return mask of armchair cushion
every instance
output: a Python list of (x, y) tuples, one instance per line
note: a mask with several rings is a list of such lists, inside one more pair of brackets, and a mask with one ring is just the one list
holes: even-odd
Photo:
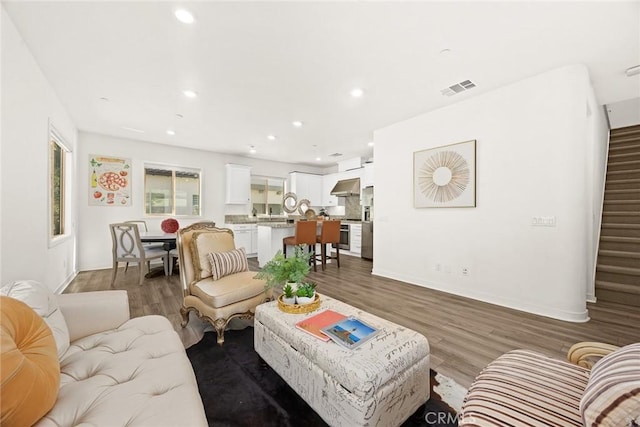
[(228, 275), (241, 272), (248, 271), (248, 265), (245, 248), (240, 248), (229, 251), (209, 253), (208, 258), (211, 265), (212, 279), (217, 280)]
[(218, 252), (227, 252), (235, 249), (234, 241), (231, 235), (224, 233), (205, 231), (197, 231), (193, 233), (191, 240), (191, 255), (193, 260), (194, 274), (194, 281), (198, 281), (212, 276), (211, 263), (208, 258), (208, 254)]
[(51, 290), (45, 285), (34, 280), (20, 280), (5, 286), (0, 289), (0, 294), (6, 296), (22, 301), (30, 307), (39, 315), (40, 315), (52, 331), (56, 343), (58, 358), (62, 357), (69, 347), (70, 343), (70, 335), (66, 321), (59, 307), (55, 296)]
[(247, 271), (223, 277), (217, 281), (210, 277), (199, 282), (191, 286), (191, 294), (202, 300), (205, 304), (211, 307), (218, 308), (254, 297), (265, 293), (265, 284), (264, 280), (254, 278), (256, 272)]
[(23, 302), (9, 297), (0, 297), (0, 318), (1, 356), (0, 361), (1, 383), (0, 399), (2, 403), (1, 410), (0, 424), (8, 426), (30, 426), (34, 424), (52, 408), (56, 400), (60, 378), (60, 367), (57, 355), (56, 344), (50, 329), (39, 315)]
[(640, 424), (640, 343), (636, 343), (621, 348), (605, 356), (593, 366), (590, 378), (580, 403), (580, 409), (583, 419), (584, 425), (589, 426), (596, 425), (604, 427), (632, 426)]

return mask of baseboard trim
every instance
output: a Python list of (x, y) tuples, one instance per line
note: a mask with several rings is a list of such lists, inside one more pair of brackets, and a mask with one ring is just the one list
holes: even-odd
[(54, 294), (60, 294), (64, 292), (64, 291), (73, 280), (78, 275), (78, 271), (74, 271), (58, 286), (54, 292)]
[(529, 303), (524, 303), (507, 298), (502, 298), (479, 292), (470, 292), (452, 287), (448, 284), (435, 282), (425, 282), (417, 278), (391, 271), (382, 270), (373, 268), (372, 275), (383, 277), (447, 293), (488, 303), (546, 317), (574, 323), (584, 323), (590, 320), (587, 309), (580, 312), (573, 312), (551, 308)]

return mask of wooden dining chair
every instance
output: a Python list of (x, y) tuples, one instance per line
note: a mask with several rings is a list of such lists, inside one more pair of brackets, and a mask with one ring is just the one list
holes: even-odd
[(295, 227), (295, 235), (283, 238), (283, 253), (286, 258), (286, 252), (287, 246), (308, 245), (311, 254), (310, 261), (313, 265), (314, 271), (317, 271), (315, 259), (316, 234), (317, 232), (317, 221), (305, 221), (297, 220)]
[[(340, 265), (339, 251), (340, 235), (340, 225), (341, 221), (337, 220), (327, 220), (323, 221), (322, 220), (321, 233), (316, 236), (316, 242), (321, 245), (321, 254), (319, 255), (321, 262), (322, 270), (324, 271), (326, 267), (326, 263), (327, 259), (335, 259), (339, 269)], [(336, 244), (336, 256), (332, 258), (330, 250), (327, 253), (327, 245)]]
[(109, 225), (112, 237), (112, 246), (113, 266), (111, 286), (115, 283), (119, 262), (129, 263), (134, 262), (139, 264), (139, 284), (141, 285), (144, 279), (144, 265), (147, 265), (147, 269), (150, 270), (150, 261), (154, 259), (162, 259), (164, 266), (165, 275), (168, 275), (168, 252), (162, 248), (156, 249), (145, 249), (140, 239), (139, 229), (136, 224), (128, 223), (117, 223)]
[[(142, 220), (130, 220), (123, 222), (137, 225), (139, 231), (148, 232), (148, 227), (146, 221)], [(164, 243), (147, 242), (143, 242), (144, 249), (164, 249)], [(128, 261), (125, 265), (125, 274), (128, 269), (129, 264)]]

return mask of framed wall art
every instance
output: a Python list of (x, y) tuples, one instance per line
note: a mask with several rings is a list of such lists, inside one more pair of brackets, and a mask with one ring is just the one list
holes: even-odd
[(476, 183), (476, 139), (463, 142), (414, 152), (414, 208), (440, 207), (476, 207), (475, 189)]
[(131, 159), (94, 155), (89, 155), (89, 206), (131, 206)]

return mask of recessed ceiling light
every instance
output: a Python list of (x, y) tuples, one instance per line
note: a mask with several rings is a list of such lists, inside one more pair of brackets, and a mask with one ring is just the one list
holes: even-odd
[(166, 131), (167, 134), (172, 136), (175, 135), (176, 132), (174, 130), (170, 129)]
[(250, 146), (249, 153), (254, 154), (256, 153), (256, 150), (254, 146), (252, 146), (254, 145)]
[(194, 17), (191, 13), (186, 10), (182, 9), (179, 9), (175, 11), (175, 15), (178, 20), (183, 23), (187, 24), (191, 24), (195, 21)]
[(195, 91), (191, 90), (184, 90), (183, 92), (184, 96), (188, 97), (189, 98), (195, 98), (197, 97), (197, 93)]
[(446, 56), (451, 53), (451, 50), (447, 48), (443, 48), (445, 49), (442, 49), (439, 53), (444, 56)]
[(292, 124), (294, 127), (302, 127), (303, 123), (304, 122), (298, 121), (293, 121)]
[(109, 101), (109, 98), (105, 97), (101, 97), (100, 100), (105, 101)]
[(321, 161), (321, 157), (316, 157), (315, 161), (316, 160), (317, 161)]
[(352, 97), (357, 97), (355, 98), (361, 97), (364, 93), (364, 91), (360, 88), (353, 88), (350, 93)]
[(272, 135), (268, 135), (267, 138), (268, 139), (272, 141), (277, 139), (276, 136), (271, 134)]
[(130, 127), (124, 127), (123, 125), (122, 129), (138, 133), (144, 133), (144, 130), (139, 129)]
[(368, 146), (372, 147), (373, 145), (374, 147), (374, 143), (375, 142), (372, 141), (368, 142)]
[(181, 114), (176, 114), (176, 117), (180, 119), (182, 119), (185, 117)]

